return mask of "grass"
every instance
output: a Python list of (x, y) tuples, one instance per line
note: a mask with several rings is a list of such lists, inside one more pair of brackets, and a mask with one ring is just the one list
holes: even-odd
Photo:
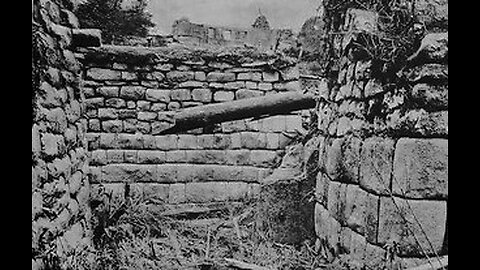
[(256, 211), (255, 200), (249, 201), (242, 205), (229, 207), (224, 210), (208, 216), (198, 216), (191, 218), (174, 218), (150, 211), (151, 201), (143, 196), (136, 196), (125, 199), (105, 192), (102, 199), (94, 202), (92, 226), (94, 247), (77, 254), (74, 261), (75, 265), (72, 269), (95, 269), (116, 270), (151, 269), (189, 269), (214, 270), (229, 269), (224, 258), (230, 258), (264, 267), (268, 269), (302, 270), (319, 269), (351, 269), (349, 268), (329, 268), (334, 264), (329, 264), (327, 257), (320, 254), (315, 248), (313, 243), (306, 241), (300, 246), (296, 247), (273, 242), (268, 240), (266, 236), (268, 233), (257, 228), (255, 216)]

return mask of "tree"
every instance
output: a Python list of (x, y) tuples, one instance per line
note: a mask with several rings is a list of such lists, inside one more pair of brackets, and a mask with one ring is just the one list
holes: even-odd
[(102, 38), (104, 42), (110, 44), (116, 41), (122, 40), (125, 36), (130, 36), (145, 37), (148, 33), (148, 28), (155, 26), (155, 25), (151, 20), (151, 14), (146, 12), (147, 0), (132, 0), (128, 6), (124, 6), (124, 0), (87, 0), (79, 5), (76, 11), (76, 14), (82, 28), (96, 28), (102, 30)]

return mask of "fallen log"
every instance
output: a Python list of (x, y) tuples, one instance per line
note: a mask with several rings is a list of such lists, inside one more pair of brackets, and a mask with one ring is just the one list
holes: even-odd
[(172, 115), (172, 124), (158, 133), (160, 134), (170, 134), (182, 131), (194, 129), (207, 126), (218, 123), (256, 117), (279, 115), (294, 111), (313, 108), (316, 103), (314, 95), (303, 94), (298, 92), (285, 93), (245, 99), (188, 108)]

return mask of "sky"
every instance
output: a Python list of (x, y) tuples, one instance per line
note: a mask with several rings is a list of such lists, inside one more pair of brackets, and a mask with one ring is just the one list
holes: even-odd
[(259, 9), (268, 18), (271, 28), (287, 28), (297, 32), (308, 17), (314, 16), (321, 0), (150, 0), (147, 9), (153, 16), (153, 20), (157, 25), (156, 27), (159, 32), (166, 34), (171, 32), (171, 27), (174, 21), (182, 17), (188, 17), (191, 22), (222, 26), (245, 27), (250, 27), (259, 13)]

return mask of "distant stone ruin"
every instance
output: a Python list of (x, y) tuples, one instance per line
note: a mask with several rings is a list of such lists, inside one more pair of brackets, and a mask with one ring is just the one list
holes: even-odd
[(217, 26), (195, 23), (186, 18), (182, 18), (175, 21), (172, 27), (172, 33), (175, 38), (182, 43), (197, 45), (207, 44), (212, 45), (248, 45), (265, 49), (272, 49), (280, 43), (294, 44), (294, 36), (292, 30), (288, 29), (271, 29), (267, 18), (263, 15), (259, 15), (250, 28), (245, 28), (221, 26)]

